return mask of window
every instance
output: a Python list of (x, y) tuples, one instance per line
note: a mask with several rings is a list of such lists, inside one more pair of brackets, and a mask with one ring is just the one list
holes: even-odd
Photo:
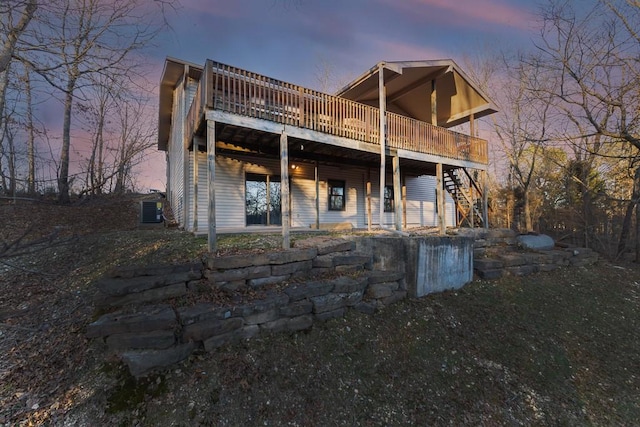
[(393, 186), (389, 185), (386, 185), (384, 189), (384, 211), (387, 212), (394, 212), (395, 205), (394, 202), (394, 193)]
[(345, 211), (345, 181), (340, 181), (328, 180), (329, 191), (328, 210), (339, 211)]

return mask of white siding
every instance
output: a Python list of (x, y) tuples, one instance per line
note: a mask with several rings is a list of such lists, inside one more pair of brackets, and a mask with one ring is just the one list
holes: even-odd
[[(321, 166), (319, 171), (320, 181), (320, 223), (331, 223), (350, 222), (354, 228), (364, 228), (367, 226), (366, 215), (366, 193), (365, 170), (356, 168), (341, 168), (326, 166)], [(345, 181), (345, 201), (346, 205), (344, 211), (328, 211), (328, 180), (341, 180)]]
[(184, 181), (183, 158), (184, 152), (183, 135), (184, 131), (183, 126), (184, 108), (182, 84), (179, 82), (173, 94), (173, 105), (171, 129), (167, 148), (168, 152), (167, 159), (167, 163), (169, 188), (171, 193), (167, 195), (174, 215), (176, 220), (180, 225), (184, 225), (183, 211), (184, 203)]
[[(430, 226), (437, 226), (436, 191), (436, 176), (423, 175), (416, 177), (406, 177), (405, 181), (406, 185), (407, 227)], [(455, 205), (450, 195), (445, 192), (446, 226), (455, 226)]]

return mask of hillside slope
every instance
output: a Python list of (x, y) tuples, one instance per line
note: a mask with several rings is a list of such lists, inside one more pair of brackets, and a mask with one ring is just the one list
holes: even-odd
[[(96, 315), (91, 302), (93, 281), (115, 264), (171, 262), (199, 259), (206, 242), (173, 229), (137, 229), (137, 199), (102, 199), (67, 206), (27, 202), (0, 202), (0, 239), (7, 243), (35, 224), (25, 240), (39, 238), (57, 230), (53, 244), (25, 256), (0, 259), (0, 424), (101, 425), (449, 425), (507, 424), (630, 425), (640, 420), (640, 269), (635, 265), (615, 266), (603, 263), (587, 268), (572, 268), (520, 278), (504, 278), (498, 281), (475, 281), (463, 289), (401, 302), (373, 316), (355, 314), (314, 326), (309, 332), (264, 337), (208, 353), (200, 352), (179, 366), (135, 382), (117, 362), (104, 356), (104, 346), (84, 339), (84, 328)], [(268, 248), (270, 236), (255, 236), (253, 242), (230, 237), (223, 245), (229, 252), (238, 244)]]

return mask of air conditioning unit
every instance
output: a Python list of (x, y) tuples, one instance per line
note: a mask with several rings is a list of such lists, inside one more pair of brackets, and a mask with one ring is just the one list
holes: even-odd
[(158, 223), (162, 222), (162, 208), (163, 204), (159, 201), (141, 201), (141, 223)]

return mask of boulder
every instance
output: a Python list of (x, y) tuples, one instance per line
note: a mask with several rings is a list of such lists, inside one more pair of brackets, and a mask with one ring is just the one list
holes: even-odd
[(543, 234), (528, 234), (526, 235), (521, 235), (517, 237), (518, 244), (522, 247), (527, 249), (536, 250), (550, 250), (554, 248), (555, 244), (554, 240), (550, 236)]

